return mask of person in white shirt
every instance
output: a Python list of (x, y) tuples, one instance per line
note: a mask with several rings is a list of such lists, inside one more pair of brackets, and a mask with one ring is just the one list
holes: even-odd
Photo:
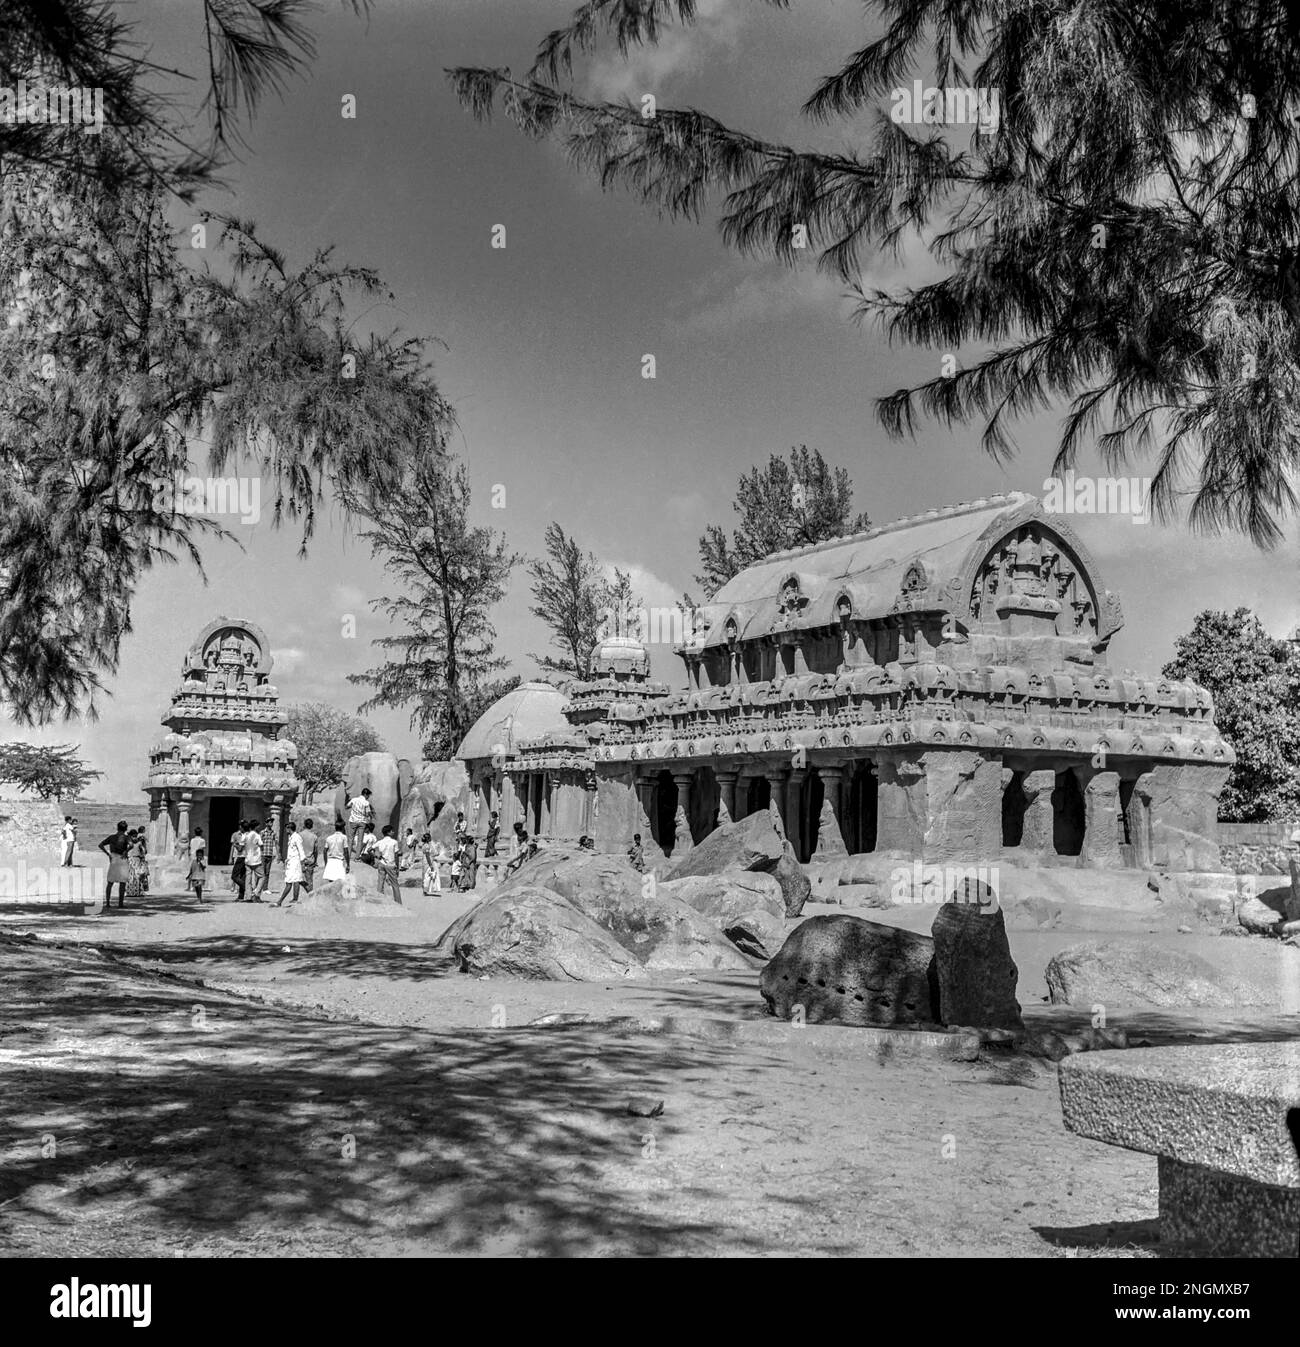
[(382, 838), (376, 844), (374, 848), (375, 863), (379, 878), (379, 889), (382, 894), (386, 884), (391, 886), (395, 902), (401, 904), (398, 863), (399, 847), (391, 825), (385, 825)]
[(75, 843), (75, 832), (71, 816), (65, 816), (62, 832), (61, 866), (71, 866), (72, 862)]
[(336, 820), (334, 830), (324, 841), (325, 866), (322, 875), (323, 882), (343, 879), (350, 870), (350, 858), (346, 834), (341, 820)]
[[(360, 844), (360, 854), (362, 859), (374, 865), (377, 846), (379, 840), (371, 828), (367, 827)], [(391, 833), (391, 827), (385, 830)]]
[(284, 885), (276, 907), (283, 906), (285, 898), (292, 892), (291, 903), (299, 902), (299, 890), (304, 881), (304, 864), (305, 852), (302, 839), (294, 822), (290, 820), (288, 841), (286, 852), (284, 878)]
[(255, 823), (250, 822), (244, 836), (245, 849), (244, 853), (246, 872), (250, 882), (248, 902), (262, 902), (263, 877), (261, 868), (263, 859), (262, 836)]
[(357, 854), (357, 835), (371, 832), (374, 815), (373, 807), (370, 800), (371, 792), (370, 788), (363, 788), (359, 795), (352, 797), (348, 802), (349, 812), (347, 830), (347, 839), (349, 850), (353, 855)]

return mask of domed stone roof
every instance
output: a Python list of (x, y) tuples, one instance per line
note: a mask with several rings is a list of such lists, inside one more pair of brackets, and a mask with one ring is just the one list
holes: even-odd
[(615, 635), (606, 638), (593, 655), (592, 668), (595, 673), (632, 672), (642, 674), (648, 673), (649, 657), (643, 644), (631, 636)]
[(489, 759), (500, 752), (510, 756), (517, 753), (520, 742), (550, 733), (570, 730), (570, 726), (563, 712), (567, 699), (564, 693), (550, 683), (531, 681), (523, 683), (493, 704), (468, 731), (456, 755), (461, 760)]

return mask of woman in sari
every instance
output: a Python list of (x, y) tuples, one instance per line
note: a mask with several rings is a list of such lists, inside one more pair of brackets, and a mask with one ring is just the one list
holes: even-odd
[(421, 838), (420, 851), (423, 860), (422, 893), (426, 896), (441, 893), (440, 872), (439, 867), (441, 847), (434, 844), (430, 833), (426, 832)]
[(147, 890), (148, 870), (144, 832), (131, 829), (128, 833), (128, 850), (127, 857), (129, 876), (126, 887), (126, 895), (135, 898), (142, 896)]

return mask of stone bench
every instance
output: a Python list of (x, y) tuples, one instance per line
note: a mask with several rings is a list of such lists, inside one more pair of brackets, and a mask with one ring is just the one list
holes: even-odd
[(1197, 1246), (1207, 1253), (1232, 1256), (1296, 1258), (1300, 1235), (1300, 1042), (1140, 1049), (1070, 1058), (1061, 1063), (1059, 1076), (1062, 1111), (1066, 1127), (1078, 1135), (1158, 1156), (1159, 1208), (1162, 1241)]

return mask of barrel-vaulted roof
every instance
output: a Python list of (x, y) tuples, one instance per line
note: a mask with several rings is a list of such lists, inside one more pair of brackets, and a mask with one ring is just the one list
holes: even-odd
[(929, 511), (856, 534), (773, 555), (735, 575), (703, 608), (707, 628), (682, 648), (685, 654), (787, 630), (831, 626), (842, 614), (857, 620), (877, 619), (904, 612), (943, 611), (968, 619), (972, 584), (991, 551), (1003, 538), (1032, 522), (1062, 550), (1093, 592), (1099, 639), (1107, 638), (1122, 622), (1117, 599), (1100, 588), (1095, 567), (1083, 545), (1059, 516), (1046, 514), (1039, 498), (1025, 493), (1011, 493)]

